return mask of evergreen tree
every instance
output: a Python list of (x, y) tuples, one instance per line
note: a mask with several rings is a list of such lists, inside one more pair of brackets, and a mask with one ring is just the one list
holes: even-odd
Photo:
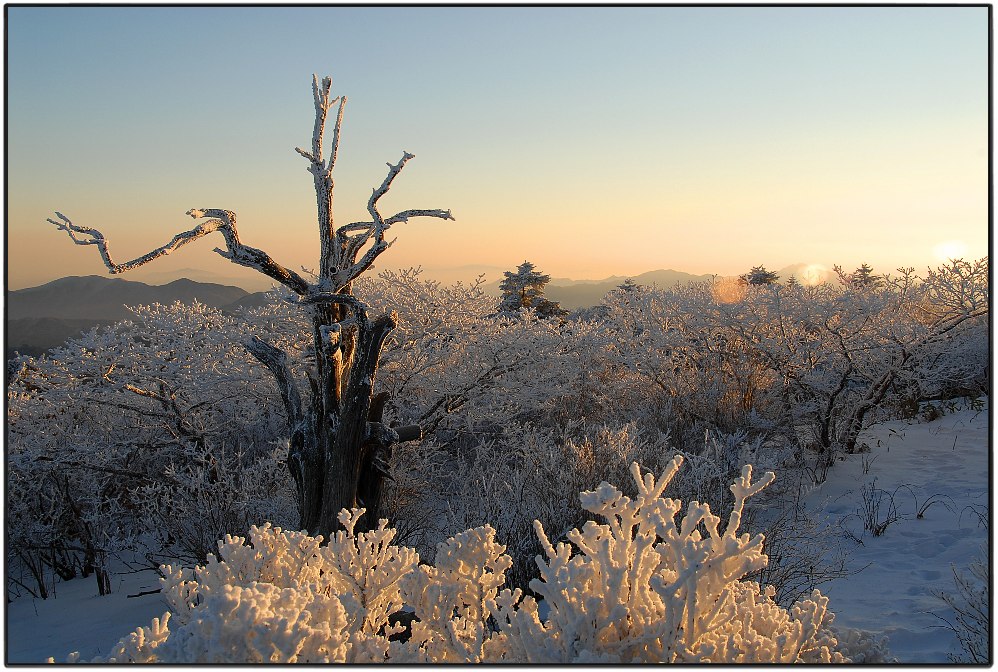
[(739, 276), (739, 280), (745, 285), (768, 285), (775, 284), (778, 280), (778, 273), (767, 271), (763, 265), (752, 268), (748, 273)]
[(871, 289), (879, 287), (884, 283), (884, 277), (873, 273), (873, 268), (864, 262), (861, 266), (851, 273), (846, 273), (841, 266), (836, 265), (833, 268), (838, 277), (841, 284), (853, 289), (861, 289), (866, 288)]
[(864, 263), (852, 273), (850, 277), (850, 284), (856, 287), (867, 287), (871, 288), (879, 286), (884, 281), (881, 277), (873, 273), (873, 269), (868, 264)]
[(623, 283), (617, 286), (617, 289), (627, 293), (632, 292), (636, 290), (641, 286), (634, 282), (632, 278), (627, 278)]
[(528, 261), (524, 261), (517, 269), (516, 273), (508, 271), (504, 272), (504, 280), (499, 284), (502, 295), (500, 306), (500, 313), (512, 313), (524, 308), (532, 308), (542, 317), (551, 317), (567, 314), (557, 302), (553, 302), (543, 297), (544, 288), (550, 281), (550, 276), (536, 271), (534, 265)]

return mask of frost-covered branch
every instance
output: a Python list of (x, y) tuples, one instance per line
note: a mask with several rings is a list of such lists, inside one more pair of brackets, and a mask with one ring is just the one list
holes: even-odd
[[(267, 525), (250, 528), (250, 539), (228, 536), (208, 562), (191, 570), (164, 566), (163, 593), (172, 611), (121, 640), (104, 662), (208, 663), (317, 662), (604, 664), (693, 662), (742, 663), (887, 662), (883, 643), (853, 636), (840, 642), (826, 598), (816, 591), (787, 610), (773, 602), (774, 590), (742, 579), (748, 571), (766, 564), (761, 535), (738, 534), (742, 505), (772, 481), (772, 473), (753, 483), (750, 465), (732, 486), (736, 506), (723, 533), (708, 505), (694, 502), (680, 521), (681, 503), (662, 494), (682, 462), (677, 457), (658, 479), (631, 464), (639, 495), (631, 499), (606, 482), (580, 496), (586, 510), (607, 520), (606, 525), (591, 521), (567, 534), (571, 544), (550, 542), (540, 522), (534, 525), (547, 559), (537, 557), (540, 576), (530, 587), (545, 600), (548, 614), (541, 618), (537, 601), (520, 590), (501, 590), (512, 561), (490, 525), (467, 530), (437, 545), (434, 564), (423, 564), (413, 549), (390, 545), (396, 533), (383, 520), (369, 533), (355, 531), (364, 509), (342, 510), (338, 517), (343, 526), (323, 548), (319, 539)], [(415, 611), (410, 628), (391, 623), (404, 604)]]
[(59, 212), (55, 213), (60, 221), (49, 218), (48, 222), (67, 233), (73, 242), (79, 245), (96, 245), (101, 257), (111, 274), (120, 274), (146, 264), (162, 256), (166, 256), (185, 245), (216, 231), (222, 234), (226, 243), (226, 250), (214, 249), (217, 253), (235, 263), (255, 269), (283, 284), (300, 295), (307, 291), (308, 284), (296, 273), (280, 265), (265, 252), (240, 243), (236, 227), (236, 217), (234, 212), (218, 209), (191, 209), (186, 214), (196, 219), (206, 217), (210, 218), (192, 229), (175, 235), (170, 242), (132, 260), (120, 264), (113, 262), (106, 237), (98, 229), (74, 224), (69, 218)]
[(66, 232), (76, 245), (96, 245), (102, 259), (112, 274), (119, 274), (145, 264), (161, 256), (168, 255), (173, 251), (195, 240), (219, 229), (222, 223), (216, 220), (203, 223), (191, 230), (178, 234), (168, 243), (128, 262), (117, 264), (112, 260), (106, 238), (99, 230), (89, 227), (73, 224), (69, 218), (57, 211), (56, 216), (62, 221), (57, 221), (50, 218), (46, 220)]
[[(314, 164), (310, 167), (310, 171), (329, 177), (333, 169), (338, 151), (339, 132), (341, 127), (344, 108), (347, 100), (346, 96), (330, 98), (331, 77), (324, 77), (321, 82), (321, 88), (317, 75), (313, 75), (313, 94), (315, 110), (315, 117), (311, 153), (298, 147), (294, 150)], [(336, 101), (340, 102), (334, 129), (330, 157), (328, 163), (323, 164), (323, 138), (328, 111)]]
[(297, 428), (304, 419), (301, 396), (288, 362), (286, 353), (255, 336), (246, 345), (247, 350), (271, 371), (280, 391), (287, 413), (290, 427)]
[[(194, 228), (176, 235), (170, 242), (122, 265), (113, 261), (104, 235), (96, 229), (76, 225), (60, 213), (50, 221), (79, 245), (96, 245), (105, 263), (113, 274), (139, 267), (213, 232), (222, 233), (226, 247), (214, 251), (234, 263), (252, 268), (283, 284), (298, 296), (311, 324), (310, 362), (304, 372), (310, 383), (312, 398), (305, 400), (292, 378), (291, 369), (283, 353), (258, 338), (246, 347), (274, 375), (287, 411), (290, 444), (288, 464), (298, 491), (302, 525), (314, 534), (328, 534), (337, 528), (336, 513), (359, 503), (358, 492), (367, 492), (369, 519), (377, 514), (380, 483), (384, 469), (375, 468), (370, 446), (383, 447), (399, 440), (399, 433), (389, 427), (367, 425), (381, 349), (397, 322), (392, 310), (373, 318), (366, 304), (352, 296), (352, 284), (392, 243), (384, 239), (389, 226), (416, 217), (454, 218), (448, 210), (408, 209), (385, 219), (378, 205), (413, 154), (404, 151), (401, 161), (389, 165), (388, 174), (366, 203), (372, 222), (335, 229), (333, 214), (333, 171), (339, 148), (346, 97), (332, 97), (330, 77), (312, 79), (314, 119), (310, 149), (295, 148), (308, 161), (315, 188), (321, 254), (313, 283), (285, 267), (263, 251), (243, 244), (238, 237), (235, 212), (219, 209), (191, 209), (187, 214), (202, 221)], [(337, 105), (327, 155), (325, 134), (332, 110)], [(414, 438), (421, 432), (410, 427), (403, 433)]]
[[(337, 289), (346, 285), (369, 268), (377, 257), (389, 248), (394, 241), (385, 242), (384, 233), (394, 224), (407, 221), (413, 217), (433, 217), (448, 220), (454, 220), (450, 210), (432, 209), (412, 209), (404, 211), (385, 219), (378, 210), (378, 202), (387, 193), (395, 179), (410, 159), (414, 158), (413, 154), (405, 152), (399, 162), (395, 164), (388, 163), (389, 170), (385, 179), (379, 187), (374, 189), (368, 203), (368, 210), (372, 217), (371, 222), (356, 222), (340, 227), (336, 232), (337, 247), (343, 250), (342, 256), (332, 278), (332, 284)], [(368, 242), (372, 243), (359, 260), (355, 259)], [(348, 235), (355, 231), (360, 233)]]

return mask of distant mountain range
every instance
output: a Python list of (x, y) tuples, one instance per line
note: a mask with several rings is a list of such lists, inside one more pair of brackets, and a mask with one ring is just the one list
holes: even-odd
[(260, 301), (263, 293), (251, 294), (239, 287), (180, 279), (161, 286), (100, 276), (70, 276), (36, 287), (7, 292), (6, 300), (7, 315), (5, 348), (7, 359), (17, 352), (36, 356), (94, 327), (112, 324), (131, 316), (126, 306), (198, 301), (206, 305), (224, 310), (234, 310), (244, 305), (252, 305)]
[[(637, 284), (648, 286), (656, 285), (661, 288), (670, 288), (682, 284), (710, 279), (713, 275), (696, 275), (670, 269), (651, 271), (635, 276), (612, 276), (599, 280), (589, 280), (579, 281), (563, 278), (553, 278), (545, 288), (544, 295), (550, 300), (559, 302), (562, 307), (569, 310), (597, 305), (607, 294), (629, 278)], [(488, 292), (497, 296), (500, 292), (500, 280), (487, 284), (484, 289)]]
[[(232, 312), (240, 308), (258, 306), (264, 302), (264, 292), (251, 293), (237, 286), (195, 281), (183, 278), (161, 285), (93, 275), (65, 277), (40, 286), (6, 292), (7, 317), (5, 349), (8, 360), (15, 352), (36, 356), (96, 326), (108, 325), (132, 316), (126, 306), (198, 301), (209, 306)], [(667, 288), (690, 282), (710, 280), (711, 274), (697, 275), (669, 269), (652, 271), (634, 276), (613, 276), (598, 280), (551, 279), (544, 294), (569, 310), (597, 305), (607, 293), (629, 278), (637, 284)], [(778, 270), (781, 281), (793, 275), (801, 279), (807, 269), (803, 263)], [(485, 291), (495, 295), (500, 294), (499, 280), (486, 284)]]

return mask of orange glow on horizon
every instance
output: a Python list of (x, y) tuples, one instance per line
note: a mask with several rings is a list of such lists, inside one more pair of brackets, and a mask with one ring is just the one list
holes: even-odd
[(808, 286), (815, 286), (824, 282), (828, 279), (829, 271), (824, 265), (814, 263), (805, 267), (801, 273), (801, 283)]
[(719, 303), (734, 303), (743, 299), (747, 290), (746, 286), (742, 281), (735, 277), (723, 277), (715, 280), (712, 287), (712, 295), (715, 301)]

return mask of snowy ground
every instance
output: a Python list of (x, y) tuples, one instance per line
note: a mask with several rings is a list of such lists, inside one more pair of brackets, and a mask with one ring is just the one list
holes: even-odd
[[(827, 481), (811, 492), (804, 501), (812, 512), (822, 512), (828, 523), (839, 528), (842, 548), (851, 554), (848, 565), (855, 573), (821, 586), (820, 590), (830, 598), (830, 607), (836, 614), (836, 624), (864, 629), (888, 635), (890, 652), (903, 663), (949, 663), (947, 654), (960, 652), (955, 636), (931, 612), (952, 620), (952, 612), (934, 595), (939, 591), (954, 593), (952, 566), (961, 571), (987, 551), (988, 533), (973, 510), (987, 516), (989, 509), (989, 429), (987, 406), (982, 410), (962, 410), (927, 423), (889, 422), (870, 427), (859, 439), (871, 447), (870, 453), (851, 455), (831, 468)], [(892, 495), (899, 517), (877, 538), (863, 528), (863, 490), (874, 483), (875, 493), (882, 495), (878, 522), (886, 521)], [(919, 519), (916, 513), (930, 499), (936, 499)]]
[[(820, 587), (830, 598), (837, 624), (856, 627), (888, 635), (891, 652), (903, 663), (948, 663), (947, 654), (958, 651), (955, 638), (932, 613), (952, 617), (935, 592), (953, 592), (952, 566), (962, 570), (987, 547), (988, 533), (972, 510), (987, 514), (989, 507), (989, 441), (988, 410), (963, 409), (928, 423), (888, 422), (869, 429), (860, 440), (871, 447), (870, 453), (851, 455), (831, 468), (827, 481), (807, 494), (806, 505), (836, 529), (839, 542), (850, 554), (849, 566), (854, 573)], [(79, 651), (83, 660), (106, 654), (119, 638), (167, 610), (159, 594), (130, 598), (126, 596), (159, 587), (154, 571), (115, 575), (113, 595), (99, 598), (93, 577), (59, 584), (55, 600), (18, 599), (6, 606), (6, 663), (40, 663), (50, 656), (61, 663), (71, 651)], [(876, 538), (862, 528), (863, 489), (875, 480), (875, 489), (892, 495), (900, 517)], [(918, 519), (918, 509), (933, 498), (937, 500)], [(880, 520), (886, 517), (889, 500), (883, 496)]]
[(22, 663), (43, 663), (50, 655), (58, 663), (65, 662), (68, 653), (79, 650), (82, 660), (89, 660), (98, 655), (106, 655), (119, 639), (141, 625), (148, 625), (154, 617), (161, 616), (167, 609), (165, 601), (159, 593), (130, 598), (128, 596), (159, 588), (158, 575), (153, 569), (136, 573), (117, 574), (112, 577), (112, 595), (99, 597), (95, 577), (56, 584), (56, 597), (45, 600), (22, 597), (7, 605), (6, 618), (5, 660), (7, 664)]

